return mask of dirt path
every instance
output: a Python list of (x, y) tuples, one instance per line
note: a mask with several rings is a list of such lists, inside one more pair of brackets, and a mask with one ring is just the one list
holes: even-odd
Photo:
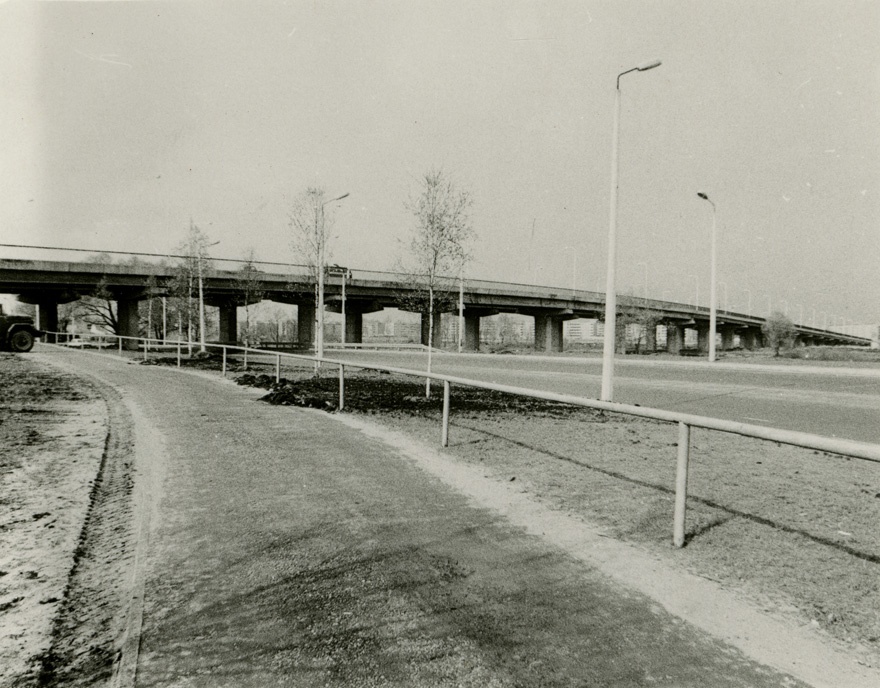
[[(570, 524), (537, 508), (508, 486), (488, 484), (460, 467), (431, 458), (434, 472), (455, 490), (427, 474), (421, 448), (387, 436), (369, 436), (369, 427), (351, 428), (322, 413), (254, 404), (254, 393), (174, 371), (128, 365), (70, 352), (51, 352), (45, 360), (63, 361), (124, 390), (153, 439), (148, 457), (166, 461), (144, 502), (155, 506), (147, 561), (137, 685), (455, 685), (762, 686), (799, 685), (795, 680), (755, 662), (672, 615), (630, 585), (645, 573), (626, 547), (602, 551), (594, 540), (571, 538)], [(828, 665), (833, 683), (813, 675), (812, 685), (868, 686), (856, 667), (842, 675)], [(675, 573), (655, 567), (650, 574), (671, 585)], [(513, 524), (502, 513), (516, 501), (518, 515)], [(757, 643), (770, 642), (763, 627), (750, 634)], [(615, 571), (631, 575), (627, 586), (614, 580)], [(736, 610), (720, 605), (710, 613), (724, 615)], [(785, 642), (772, 643), (784, 656)]]

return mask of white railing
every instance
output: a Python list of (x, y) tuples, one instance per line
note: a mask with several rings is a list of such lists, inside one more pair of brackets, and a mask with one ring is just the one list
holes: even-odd
[[(248, 364), (248, 353), (253, 358), (269, 358), (274, 362), (276, 383), (281, 379), (282, 358), (307, 361), (317, 369), (324, 364), (338, 368), (339, 392), (338, 409), (343, 410), (345, 402), (345, 368), (385, 371), (444, 383), (441, 429), (441, 446), (448, 446), (451, 391), (452, 385), (496, 391), (509, 394), (678, 424), (678, 431), (675, 500), (673, 520), (673, 543), (677, 548), (684, 545), (691, 428), (696, 427), (850, 457), (880, 464), (880, 445), (743, 423), (714, 418), (581, 397), (480, 381), (437, 373), (370, 363), (356, 363), (312, 355), (270, 351), (233, 345), (212, 343), (204, 345), (206, 349), (220, 350), (222, 356), (221, 373), (226, 376), (230, 352), (241, 352), (245, 370)], [(66, 333), (50, 333), (59, 339), (59, 346), (70, 346), (72, 341), (94, 341), (99, 349), (112, 348), (123, 354), (125, 340), (136, 344), (130, 351), (142, 354), (145, 361), (150, 351), (176, 351), (177, 367), (181, 366), (184, 350), (194, 352), (200, 349), (200, 343), (179, 341), (169, 343), (154, 339), (107, 335), (73, 336)]]

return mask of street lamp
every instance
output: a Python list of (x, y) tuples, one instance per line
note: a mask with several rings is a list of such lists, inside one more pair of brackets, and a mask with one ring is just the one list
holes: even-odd
[(317, 328), (315, 340), (316, 355), (319, 359), (323, 357), (324, 341), (324, 284), (325, 256), (326, 240), (324, 228), (324, 208), (327, 204), (339, 201), (349, 196), (349, 192), (342, 195), (324, 202), (319, 206), (318, 210), (320, 215), (318, 228), (316, 226), (318, 243), (318, 264), (317, 268), (318, 286), (317, 323)]
[(616, 81), (615, 102), (613, 123), (611, 177), (610, 212), (605, 303), (605, 325), (603, 351), (603, 367), (601, 391), (601, 401), (613, 401), (613, 380), (616, 333), (616, 233), (617, 216), (619, 127), (621, 98), (620, 91), (620, 77), (634, 71), (645, 71), (660, 66), (661, 60), (652, 60), (618, 74)]
[(710, 363), (716, 361), (716, 342), (717, 316), (716, 270), (717, 243), (716, 238), (717, 233), (716, 212), (716, 208), (714, 202), (710, 199), (706, 193), (698, 192), (698, 197), (709, 202), (712, 207), (711, 261), (710, 290), (710, 317), (709, 350), (708, 359)]
[[(458, 313), (458, 318), (457, 347), (458, 353), (462, 353), (463, 349), (464, 312), (464, 295), (463, 272), (463, 263), (459, 270), (459, 290)], [(479, 348), (479, 341), (477, 344), (477, 348)]]
[(205, 309), (203, 285), (203, 274), (202, 263), (204, 258), (203, 253), (206, 253), (206, 249), (219, 244), (219, 241), (205, 245), (199, 248), (198, 261), (198, 277), (199, 299), (199, 318), (200, 352), (204, 353), (206, 351), (205, 338)]

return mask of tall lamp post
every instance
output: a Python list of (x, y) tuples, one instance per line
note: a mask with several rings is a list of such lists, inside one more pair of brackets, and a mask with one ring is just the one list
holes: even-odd
[(615, 103), (613, 125), (609, 235), (608, 240), (607, 272), (605, 302), (605, 325), (603, 351), (603, 366), (601, 392), (601, 401), (613, 401), (613, 383), (616, 330), (616, 233), (617, 216), (619, 127), (621, 97), (620, 92), (620, 77), (634, 71), (645, 71), (660, 66), (661, 60), (652, 60), (618, 74), (616, 80)]
[(316, 341), (316, 354), (318, 358), (323, 358), (324, 340), (324, 288), (325, 254), (326, 244), (324, 207), (329, 204), (343, 199), (349, 196), (349, 192), (324, 202), (318, 207), (319, 218), (315, 219), (320, 223), (317, 228), (318, 250), (318, 259), (319, 265), (317, 266), (318, 290)]
[(706, 193), (698, 192), (698, 197), (709, 202), (712, 207), (711, 261), (710, 288), (710, 317), (709, 350), (708, 358), (709, 362), (715, 362), (716, 358), (717, 303), (716, 281), (717, 243), (717, 235), (716, 206)]

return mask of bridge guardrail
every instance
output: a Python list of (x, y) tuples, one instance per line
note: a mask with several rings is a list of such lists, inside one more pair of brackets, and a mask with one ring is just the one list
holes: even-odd
[[(234, 345), (205, 343), (205, 349), (220, 349), (222, 356), (222, 375), (226, 377), (229, 352), (241, 352), (247, 369), (248, 355), (273, 357), (276, 382), (281, 380), (282, 358), (308, 361), (314, 365), (316, 371), (324, 364), (338, 368), (339, 392), (338, 410), (343, 410), (345, 401), (345, 368), (384, 371), (443, 383), (443, 399), (440, 443), (448, 447), (451, 394), (451, 385), (457, 385), (493, 391), (677, 424), (678, 431), (673, 530), (673, 545), (680, 548), (684, 546), (691, 428), (695, 427), (845, 456), (880, 464), (880, 445), (744, 423), (709, 417), (625, 404), (474, 380), (432, 372), (378, 364), (360, 363), (310, 355), (270, 351)], [(177, 341), (170, 345), (158, 339), (107, 335), (78, 335), (79, 340), (94, 339), (100, 342), (99, 349), (112, 348), (122, 354), (124, 340), (136, 341), (145, 361), (150, 349), (176, 350), (177, 367), (181, 366), (184, 347), (190, 352), (202, 346), (199, 342)], [(60, 337), (74, 337), (66, 333), (48, 333)], [(112, 347), (102, 344), (115, 340)]]

